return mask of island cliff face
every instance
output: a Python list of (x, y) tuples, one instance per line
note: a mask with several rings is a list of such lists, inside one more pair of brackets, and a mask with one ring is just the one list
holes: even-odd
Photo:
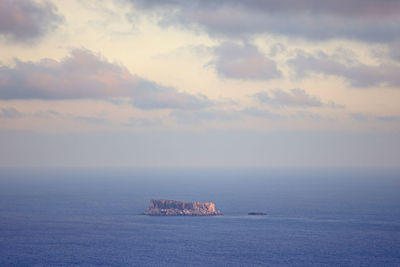
[(219, 211), (215, 210), (215, 204), (211, 202), (204, 203), (196, 202), (187, 202), (187, 203), (179, 201), (171, 200), (161, 200), (151, 199), (149, 208), (144, 212), (145, 215), (162, 216), (209, 216), (224, 215)]

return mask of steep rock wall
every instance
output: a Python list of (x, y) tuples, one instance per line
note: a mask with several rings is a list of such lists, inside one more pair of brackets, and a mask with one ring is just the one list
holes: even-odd
[(224, 215), (220, 212), (215, 209), (215, 204), (211, 202), (202, 203), (200, 202), (184, 202), (171, 200), (151, 199), (149, 208), (145, 211), (145, 215), (173, 216), (207, 216)]

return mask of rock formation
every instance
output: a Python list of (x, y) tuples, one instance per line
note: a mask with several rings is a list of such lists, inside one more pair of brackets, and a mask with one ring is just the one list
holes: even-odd
[(162, 216), (207, 216), (224, 215), (219, 211), (215, 210), (215, 204), (211, 202), (204, 203), (196, 202), (187, 202), (187, 203), (179, 201), (171, 200), (161, 200), (151, 199), (149, 208), (144, 212), (145, 215)]

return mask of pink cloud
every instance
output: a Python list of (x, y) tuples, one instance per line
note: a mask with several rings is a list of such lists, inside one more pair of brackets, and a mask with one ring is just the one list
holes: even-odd
[(102, 57), (84, 49), (74, 49), (69, 56), (60, 61), (49, 59), (44, 59), (38, 62), (24, 62), (17, 60), (14, 67), (0, 66), (0, 99), (44, 99), (48, 100), (69, 99), (108, 99), (118, 97), (129, 97), (133, 105), (139, 108), (148, 109), (168, 108), (177, 109), (197, 109), (213, 105), (213, 102), (203, 95), (195, 95), (179, 91), (171, 87), (166, 87), (140, 77), (130, 72), (124, 66), (111, 63)]

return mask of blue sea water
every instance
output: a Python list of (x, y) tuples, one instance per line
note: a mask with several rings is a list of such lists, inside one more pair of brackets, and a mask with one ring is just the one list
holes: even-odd
[[(155, 170), (145, 169), (77, 169), (73, 170), (53, 169), (0, 169), (0, 266), (283, 266), (400, 266), (400, 171), (392, 169), (182, 169), (164, 168)], [(225, 215), (216, 217), (151, 217), (140, 215), (147, 207), (151, 198), (172, 199), (186, 201), (213, 201)], [(250, 211), (268, 212), (268, 216), (247, 216)]]

